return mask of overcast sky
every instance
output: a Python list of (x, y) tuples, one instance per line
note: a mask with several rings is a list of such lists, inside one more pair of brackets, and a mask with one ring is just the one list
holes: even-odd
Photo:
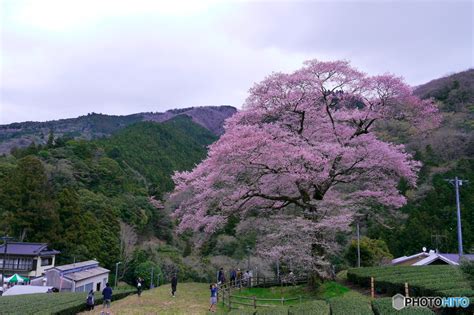
[(100, 1), (0, 0), (1, 55), (0, 60), (0, 124), (29, 120), (39, 121), (71, 117), (89, 113), (124, 114), (192, 106), (228, 104), (240, 107), (253, 83), (261, 80), (272, 71), (290, 71), (299, 68), (304, 60), (316, 58), (322, 60), (349, 59), (355, 67), (371, 74), (390, 72), (403, 76), (410, 85), (417, 85), (438, 77), (473, 67), (473, 15), (473, 1), (258, 1), (160, 0)]

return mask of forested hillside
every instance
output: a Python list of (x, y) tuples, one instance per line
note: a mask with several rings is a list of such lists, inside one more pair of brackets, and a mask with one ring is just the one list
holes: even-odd
[(132, 259), (134, 245), (145, 240), (154, 240), (158, 244), (172, 241), (172, 222), (158, 200), (166, 192), (172, 189), (171, 175), (173, 171), (190, 169), (206, 155), (206, 146), (215, 140), (216, 136), (208, 130), (194, 123), (188, 116), (178, 116), (164, 123), (140, 122), (125, 128), (110, 138), (93, 141), (77, 140), (66, 140), (53, 136), (46, 146), (31, 145), (25, 149), (16, 149), (12, 155), (0, 157), (0, 234), (7, 233), (19, 240), (50, 243), (53, 248), (60, 250), (59, 263), (96, 258), (109, 269), (118, 261), (124, 262), (125, 268)]
[(453, 253), (457, 253), (457, 238), (456, 229), (457, 225), (454, 187), (445, 180), (456, 176), (471, 182), (461, 187), (461, 206), (464, 252), (474, 253), (474, 71), (473, 69), (432, 81), (416, 88), (414, 93), (423, 98), (433, 97), (437, 102), (443, 117), (442, 125), (431, 133), (418, 137), (411, 137), (391, 130), (394, 137), (403, 140), (411, 151), (415, 153), (415, 157), (423, 162), (417, 189), (406, 193), (410, 198), (408, 205), (401, 209), (404, 216), (395, 218), (382, 225), (375, 221), (368, 219), (368, 236), (385, 240), (390, 250), (394, 256), (407, 255), (419, 252), (422, 247)]

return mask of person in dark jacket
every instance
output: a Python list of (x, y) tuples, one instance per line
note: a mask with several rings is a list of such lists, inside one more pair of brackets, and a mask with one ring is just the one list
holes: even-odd
[(89, 311), (94, 310), (95, 300), (94, 294), (93, 290), (90, 290), (86, 299), (86, 310)]
[(143, 283), (142, 285), (143, 280), (140, 278), (138, 278), (137, 281), (137, 293), (140, 298), (143, 288)]
[(224, 284), (225, 282), (225, 277), (223, 268), (220, 268), (219, 272), (218, 273), (218, 283), (220, 284)]
[[(104, 288), (102, 292), (103, 298), (103, 309), (106, 308), (106, 314), (110, 314), (109, 310), (110, 308), (112, 296), (113, 293), (109, 283), (106, 283), (106, 287)], [(103, 313), (103, 312), (104, 311), (100, 312)]]
[(174, 274), (171, 280), (171, 292), (173, 297), (175, 297), (175, 293), (177, 289), (177, 284), (178, 282), (176, 274)]
[(237, 274), (235, 269), (233, 267), (230, 272), (230, 285), (234, 287), (236, 286), (236, 278)]

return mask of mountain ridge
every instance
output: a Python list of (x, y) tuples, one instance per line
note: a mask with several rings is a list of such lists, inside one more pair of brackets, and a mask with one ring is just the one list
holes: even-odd
[(131, 124), (142, 121), (149, 121), (161, 123), (169, 120), (177, 116), (188, 116), (196, 123), (202, 126), (218, 136), (224, 132), (223, 125), (225, 120), (234, 114), (237, 110), (236, 108), (228, 105), (222, 105), (220, 106), (210, 106), (192, 107), (177, 109), (173, 109), (163, 112), (144, 112), (127, 115), (111, 115), (92, 113), (74, 118), (69, 118), (42, 122), (30, 121), (0, 125), (0, 154), (9, 153), (14, 147), (23, 148), (28, 146), (32, 143), (39, 144), (43, 144), (47, 143), (50, 131), (54, 132), (55, 137), (65, 137), (89, 140), (107, 137)]

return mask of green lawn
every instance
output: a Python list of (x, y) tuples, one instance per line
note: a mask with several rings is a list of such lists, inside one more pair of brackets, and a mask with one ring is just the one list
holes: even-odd
[[(246, 297), (240, 299), (236, 298), (237, 301), (246, 301), (250, 303), (252, 301), (247, 299), (254, 297), (258, 300), (259, 299), (278, 299), (278, 301), (258, 301), (257, 304), (268, 304), (272, 305), (275, 304), (279, 305), (282, 304), (282, 297), (284, 299), (283, 304), (297, 304), (302, 300), (314, 299), (315, 297), (314, 293), (310, 292), (304, 285), (299, 285), (295, 286), (278, 287), (262, 288), (254, 288), (244, 289), (240, 290), (236, 289), (232, 291), (232, 295), (238, 297)], [(291, 299), (287, 302), (286, 299)]]
[[(142, 315), (153, 314), (162, 314), (167, 315), (188, 314), (192, 315), (197, 314), (208, 314), (209, 302), (210, 294), (209, 289), (209, 285), (204, 283), (178, 283), (176, 298), (172, 297), (170, 291), (170, 285), (164, 285), (154, 289), (144, 291), (141, 297), (134, 295), (112, 303), (111, 314), (118, 315), (138, 314)], [(102, 310), (101, 305), (92, 312), (85, 312), (81, 314), (100, 314)]]
[(350, 291), (350, 289), (339, 283), (333, 281), (329, 281), (322, 284), (320, 288), (318, 289), (317, 293), (317, 297), (325, 300), (344, 295), (346, 293)]

